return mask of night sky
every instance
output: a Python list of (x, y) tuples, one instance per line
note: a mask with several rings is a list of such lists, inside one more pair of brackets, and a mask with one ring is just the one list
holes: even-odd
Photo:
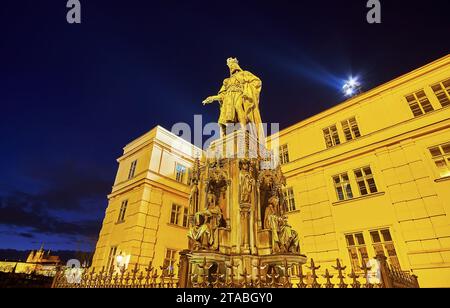
[(0, 248), (37, 249), (43, 241), (48, 249), (94, 250), (95, 245), (117, 168), (116, 158), (120, 157), (124, 145), (159, 124), (169, 129), (177, 122), (193, 122), (193, 114), (204, 114), (204, 122), (217, 120), (218, 106), (203, 107), (201, 103), (205, 97), (216, 93), (227, 74), (226, 59), (231, 56), (239, 58), (242, 68), (252, 71), (262, 79), (261, 111), (264, 122), (279, 122), (283, 128), (342, 102), (344, 98), (340, 91), (344, 79), (351, 75), (359, 75), (366, 90), (374, 87), (448, 54), (450, 49), (449, 1), (382, 1), (382, 24), (371, 25), (366, 22), (366, 0), (350, 1), (229, 1), (140, 1), (82, 0), (82, 25), (71, 25), (66, 22), (66, 0), (3, 0), (0, 5), (0, 101), (1, 105), (0, 134)]

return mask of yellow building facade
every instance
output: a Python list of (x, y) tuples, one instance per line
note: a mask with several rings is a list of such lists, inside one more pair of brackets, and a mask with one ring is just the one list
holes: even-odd
[[(287, 181), (286, 195), (289, 209), (289, 221), (300, 234), (301, 251), (324, 268), (331, 268), (337, 258), (359, 272), (359, 266), (379, 253), (385, 253), (390, 264), (415, 273), (422, 287), (450, 287), (450, 55), (436, 61), (349, 100), (267, 138), (268, 145), (276, 145)], [(151, 260), (153, 266), (176, 265), (179, 251), (187, 248), (187, 212), (189, 192), (189, 172), (201, 150), (160, 127), (156, 128), (126, 146), (122, 157), (118, 159), (119, 167), (93, 260), (93, 266), (97, 269), (115, 266), (147, 266)]]

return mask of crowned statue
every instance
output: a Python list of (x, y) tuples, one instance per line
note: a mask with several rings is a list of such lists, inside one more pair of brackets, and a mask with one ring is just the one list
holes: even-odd
[(218, 94), (207, 98), (203, 102), (204, 105), (212, 103), (216, 101), (220, 103), (220, 114), (218, 122), (220, 127), (222, 136), (226, 135), (228, 125), (240, 123), (242, 129), (246, 128), (256, 136), (259, 140), (263, 140), (263, 135), (262, 122), (259, 109), (259, 100), (262, 87), (262, 82), (258, 77), (251, 73), (242, 69), (239, 65), (237, 58), (228, 58), (227, 62), (230, 72), (230, 77), (225, 79), (221, 88)]

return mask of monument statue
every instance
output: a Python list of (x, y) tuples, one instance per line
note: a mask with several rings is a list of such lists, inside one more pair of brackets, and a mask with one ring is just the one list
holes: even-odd
[[(265, 147), (264, 135), (258, 133), (258, 127), (261, 123), (259, 111), (259, 97), (261, 89), (261, 80), (254, 75), (240, 68), (237, 59), (229, 58), (227, 62), (230, 72), (230, 77), (224, 80), (223, 85), (218, 95), (207, 98), (203, 104), (219, 101), (221, 107), (219, 121), (222, 133), (221, 138), (211, 142), (207, 152), (215, 155), (206, 155), (195, 163), (191, 185), (191, 192), (189, 200), (189, 214), (188, 249), (180, 253), (181, 287), (188, 287), (193, 284), (209, 281), (211, 283), (222, 277), (228, 281), (250, 276), (256, 278), (255, 264), (261, 271), (257, 277), (265, 277), (274, 271), (280, 278), (287, 273), (286, 269), (306, 263), (306, 256), (300, 254), (299, 235), (288, 222), (285, 194), (286, 180), (280, 167), (272, 152)], [(227, 125), (236, 124), (242, 128), (233, 131), (227, 130)], [(192, 275), (190, 280), (185, 277)]]
[(260, 141), (263, 138), (261, 125), (262, 123), (259, 108), (259, 101), (262, 84), (261, 80), (253, 74), (243, 70), (239, 65), (237, 58), (230, 58), (226, 60), (230, 71), (230, 77), (225, 79), (221, 88), (218, 94), (207, 98), (203, 102), (204, 105), (212, 103), (216, 101), (220, 102), (220, 114), (218, 122), (221, 129), (221, 134), (223, 137), (226, 133), (227, 125), (240, 123), (242, 129), (250, 128)]

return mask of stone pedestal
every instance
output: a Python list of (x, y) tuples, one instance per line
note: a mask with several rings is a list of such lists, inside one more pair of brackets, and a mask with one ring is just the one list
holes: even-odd
[[(185, 280), (187, 285), (202, 279), (212, 279), (211, 275), (234, 281), (246, 277), (254, 279), (263, 272), (276, 270), (278, 274), (286, 267), (306, 263), (306, 257), (300, 254), (297, 234), (288, 224), (284, 218), (285, 205), (283, 192), (284, 178), (279, 167), (275, 168), (273, 156), (255, 137), (244, 131), (236, 131), (210, 144), (205, 162), (198, 162), (193, 178), (195, 196), (191, 196), (190, 213), (189, 250), (183, 253), (184, 258), (180, 265), (190, 267), (180, 269), (182, 275), (188, 274), (190, 278)], [(270, 216), (271, 226), (264, 226), (264, 215)]]

